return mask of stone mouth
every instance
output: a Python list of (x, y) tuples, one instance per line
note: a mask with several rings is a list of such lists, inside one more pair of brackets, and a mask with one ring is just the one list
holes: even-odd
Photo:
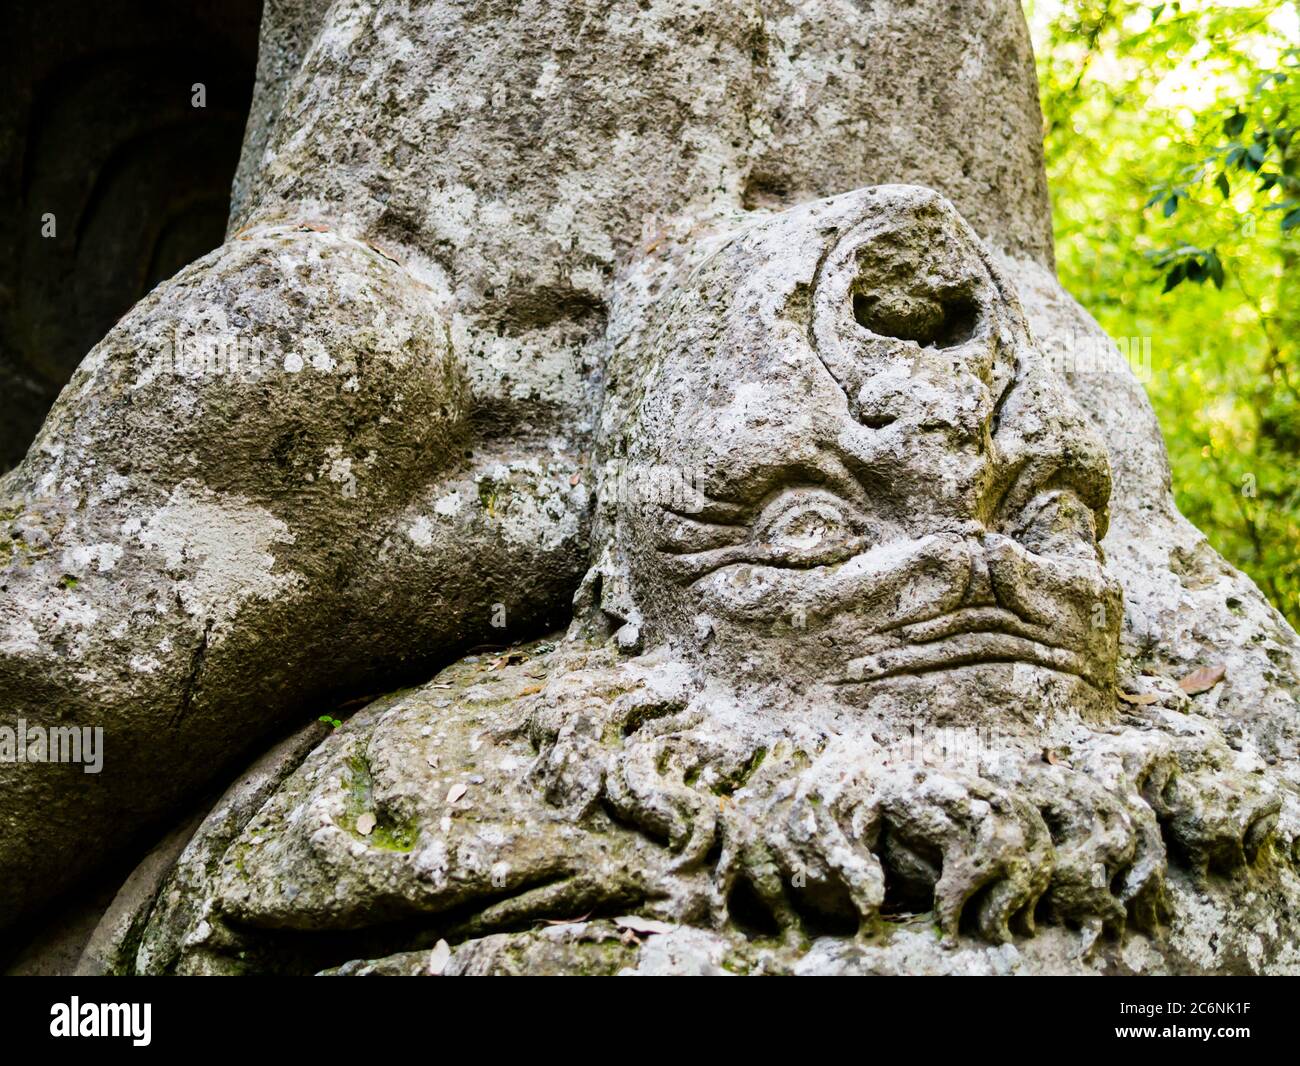
[(1101, 687), (1089, 657), (1078, 647), (1064, 642), (1060, 635), (1002, 608), (979, 607), (958, 609), (932, 618), (891, 627), (867, 641), (863, 653), (848, 662), (847, 676), (838, 680), (839, 685), (865, 683), (905, 673), (920, 673), (993, 662), (1022, 662), (1077, 676), (1095, 686)]

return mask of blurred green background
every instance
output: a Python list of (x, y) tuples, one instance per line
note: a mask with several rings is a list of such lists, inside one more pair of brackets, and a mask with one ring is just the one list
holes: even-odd
[(1053, 197), (1058, 267), (1062, 281), (1112, 335), (1144, 353), (1148, 337), (1152, 373), (1145, 383), (1168, 442), (1178, 505), (1228, 560), (1248, 572), (1294, 626), (1300, 627), (1300, 229), (1300, 0), (1259, 3), (1218, 0), (1142, 3), (1125, 0), (1024, 0), (1038, 58), (1047, 171)]

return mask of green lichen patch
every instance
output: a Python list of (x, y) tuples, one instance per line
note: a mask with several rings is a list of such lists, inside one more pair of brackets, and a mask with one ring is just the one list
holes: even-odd
[[(347, 794), (346, 809), (340, 821), (341, 827), (370, 846), (389, 851), (408, 852), (414, 848), (418, 834), (418, 826), (415, 822), (403, 823), (394, 822), (382, 813), (374, 810), (373, 795), (373, 780), (365, 754), (355, 753), (347, 760), (348, 776), (344, 784)], [(359, 819), (366, 814), (372, 814), (376, 822), (368, 833), (362, 833), (358, 828)]]

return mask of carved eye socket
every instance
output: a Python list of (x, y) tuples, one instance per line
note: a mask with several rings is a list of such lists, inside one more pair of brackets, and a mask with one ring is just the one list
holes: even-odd
[(771, 552), (774, 565), (803, 566), (827, 565), (843, 561), (864, 550), (867, 544), (861, 519), (845, 501), (825, 490), (808, 488), (787, 489), (764, 508), (754, 526), (753, 538)]
[(937, 293), (883, 289), (879, 291), (857, 291), (852, 296), (853, 313), (857, 323), (876, 335), (912, 341), (924, 347), (948, 348), (962, 344), (971, 339), (976, 330), (978, 315), (975, 301), (966, 292), (950, 291)]
[(1097, 545), (1097, 523), (1095, 513), (1075, 492), (1068, 490), (1051, 490), (1039, 494), (1026, 505), (1010, 531), (1011, 536), (1035, 554), (1095, 558)]

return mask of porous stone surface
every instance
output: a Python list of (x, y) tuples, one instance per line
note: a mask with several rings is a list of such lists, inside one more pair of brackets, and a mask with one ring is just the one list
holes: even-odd
[[(1295, 972), (1296, 808), (1259, 761), (1232, 751), (1204, 716), (1161, 708), (1117, 719), (1108, 729), (1066, 726), (1046, 737), (1052, 761), (1030, 745), (1001, 742), (967, 754), (965, 768), (914, 742), (828, 727), (807, 712), (788, 716), (732, 705), (666, 655), (623, 656), (616, 648), (562, 640), (520, 647), (505, 664), (487, 657), (462, 661), (425, 686), (367, 707), (316, 750), (235, 837), (210, 850), (206, 879), (178, 881), (145, 931), (135, 973), (573, 973), (642, 972), (829, 973), (1082, 973)], [(449, 961), (429, 970), (438, 943), (454, 944)], [(176, 922), (178, 897), (189, 906), (189, 922)], [(589, 915), (635, 916), (586, 924)]]
[(1229, 737), (1257, 745), (1270, 766), (1300, 785), (1300, 638), (1251, 581), (1224, 561), (1178, 511), (1173, 501), (1169, 463), (1156, 419), (1139, 381), (1116, 345), (1046, 269), (1027, 261), (1003, 257), (999, 260), (1013, 283), (1049, 363), (1062, 368), (1074, 397), (1108, 445), (1113, 481), (1110, 528), (1104, 543), (1110, 568), (1124, 590), (1124, 623), (1120, 647), (1135, 671), (1153, 678), (1178, 679), (1201, 667), (1225, 666), (1224, 682), (1200, 698)]
[(92, 351), (65, 390), (24, 462), (0, 482), (4, 576), (0, 598), (0, 667), (7, 725), (102, 727), (107, 769), (97, 776), (71, 764), (7, 764), (0, 776), (0, 863), (6, 872), (0, 896), (5, 921), (94, 865), (128, 832), (175, 810), (189, 792), (287, 719), (349, 692), (372, 691), (430, 652), (493, 635), (494, 608), (518, 626), (546, 618), (544, 588), (563, 603), (579, 564), (586, 507), (576, 454), (561, 447), (525, 460), (497, 445), (474, 449), (466, 368), (421, 284), (373, 248), (325, 229), (293, 226), (248, 231), (154, 290)]
[[(1019, 10), (1010, 0), (892, 3), (395, 4), (341, 0), (270, 8), (264, 62), (227, 245), (156, 292), (94, 352), (12, 484), (25, 517), (41, 484), (87, 484), (73, 527), (69, 492), (54, 500), (47, 537), (88, 579), (50, 594), (56, 563), (23, 556), (0, 614), (71, 642), (86, 664), (45, 689), (88, 719), (124, 691), (120, 728), (154, 736), (153, 706), (184, 752), (162, 789), (129, 763), (100, 809), (65, 785), (13, 790), (0, 862), (81, 845), (76, 816), (122, 818), (123, 794), (159, 813), (241, 742), (319, 693), (413, 675), (491, 633), (502, 641), (576, 608), (567, 634), (486, 657), (473, 655), (356, 713), (287, 776), (198, 830), (120, 968), (144, 973), (687, 972), (1274, 972), (1295, 969), (1298, 638), (1174, 510), (1159, 427), (1126, 366), (1081, 374), (1056, 357), (1096, 327), (1053, 279), (1031, 59)], [(294, 344), (314, 392), (260, 391), (212, 377), (150, 388), (113, 434), (97, 431), (134, 379), (124, 368), (163, 315), (248, 314), (273, 336), (321, 338), (321, 351)], [(101, 645), (96, 618), (163, 599), (173, 588), (175, 637), (154, 688), (115, 680), (152, 635)], [(5, 666), (31, 711), (42, 644), (18, 644)], [(140, 456), (129, 491), (105, 499), (96, 479), (121, 455)], [(106, 533), (134, 514), (150, 537), (130, 553)], [(218, 419), (242, 413), (248, 430), (206, 439), (207, 405)], [(43, 830), (21, 818), (38, 800), (69, 812)], [(1198, 667), (1223, 667), (1227, 679), (1179, 687)], [(40, 894), (21, 876), (10, 891), (17, 908)], [(81, 613), (49, 614), (75, 592)]]

